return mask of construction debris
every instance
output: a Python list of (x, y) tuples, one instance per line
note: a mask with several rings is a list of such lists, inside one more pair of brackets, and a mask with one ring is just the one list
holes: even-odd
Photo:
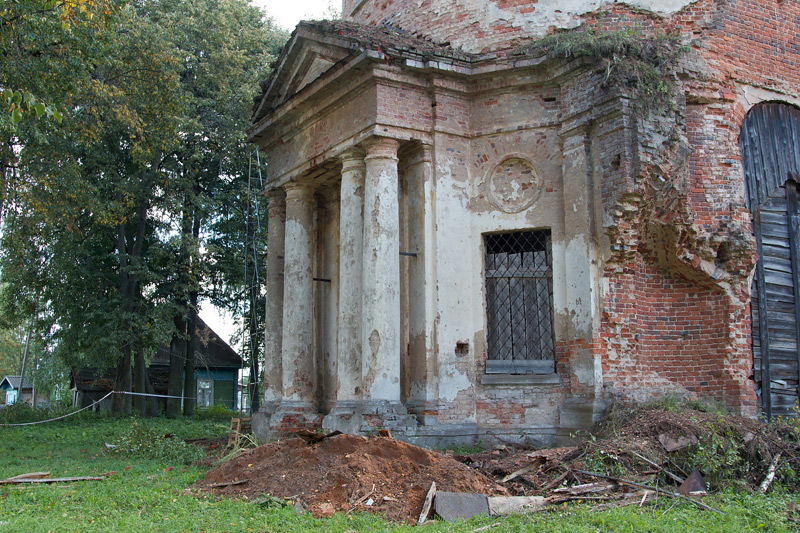
[(508, 515), (535, 512), (544, 510), (550, 502), (547, 498), (536, 496), (518, 496), (514, 497), (493, 497), (487, 498), (490, 516), (504, 516)]
[[(443, 454), (384, 437), (339, 434), (312, 445), (298, 438), (268, 444), (242, 452), (227, 462), (211, 470), (198, 485), (201, 489), (228, 496), (246, 496), (251, 499), (266, 494), (304, 504), (316, 516), (321, 516), (328, 502), (337, 511), (359, 510), (380, 514), (392, 520), (416, 523), (433, 481), (437, 490), (488, 495), (507, 495), (507, 490), (483, 474)], [(249, 482), (235, 485), (229, 483), (242, 480)]]
[(342, 434), (342, 432), (337, 430), (326, 434), (322, 434), (313, 432), (306, 430), (301, 430), (296, 432), (296, 436), (304, 441), (309, 444), (316, 444), (322, 441), (327, 438)]
[(437, 515), (446, 521), (453, 521), (462, 519), (466, 519), (483, 514), (489, 514), (489, 505), (487, 496), (483, 494), (449, 492), (441, 491), (436, 493), (434, 500), (434, 510)]
[(695, 469), (678, 488), (677, 492), (685, 496), (702, 496), (706, 494), (707, 489), (705, 481), (698, 469)]
[(430, 514), (433, 499), (436, 493), (436, 483), (432, 481), (430, 488), (428, 492), (418, 519), (417, 524), (419, 525), (425, 522), (428, 518)]
[(781, 458), (781, 454), (777, 453), (771, 463), (766, 476), (759, 488), (762, 493), (765, 494), (767, 493), (774, 479)]
[[(707, 480), (717, 490), (725, 477), (747, 482), (753, 490), (767, 491), (785, 463), (799, 459), (798, 442), (792, 428), (776, 428), (751, 419), (697, 411), (676, 412), (641, 408), (614, 413), (595, 429), (593, 436), (574, 446), (530, 451), (530, 445), (517, 448), (509, 442), (490, 450), (466, 454), (434, 452), (383, 436), (323, 435), (309, 432), (314, 438), (288, 440), (261, 446), (243, 453), (210, 472), (199, 486), (218, 494), (254, 498), (266, 493), (320, 516), (328, 516), (333, 511), (364, 511), (377, 513), (394, 520), (422, 524), (434, 514), (443, 520), (456, 520), (480, 514), (501, 515), (537, 512), (571, 501), (593, 502), (596, 510), (626, 505), (645, 505), (661, 496), (682, 500), (707, 511), (720, 512), (698, 500), (707, 492)], [(726, 457), (738, 457), (737, 464), (726, 463), (724, 472), (713, 470), (715, 462), (701, 472), (704, 454), (715, 444)]]

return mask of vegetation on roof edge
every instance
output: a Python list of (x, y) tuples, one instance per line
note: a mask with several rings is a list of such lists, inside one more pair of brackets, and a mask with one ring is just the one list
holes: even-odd
[(519, 49), (524, 54), (545, 54), (554, 57), (575, 59), (588, 58), (604, 66), (605, 70), (602, 86), (618, 89), (631, 98), (635, 111), (645, 115), (651, 112), (664, 112), (674, 109), (675, 73), (679, 58), (687, 49), (681, 44), (678, 36), (665, 34), (649, 37), (638, 35), (633, 28), (610, 31), (597, 31), (590, 28), (580, 27), (575, 29), (562, 31), (546, 36)]

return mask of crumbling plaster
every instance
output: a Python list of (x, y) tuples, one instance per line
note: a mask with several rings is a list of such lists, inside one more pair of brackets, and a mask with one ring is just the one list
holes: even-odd
[[(745, 413), (753, 414), (748, 306), (754, 251), (742, 185), (737, 140), (742, 117), (755, 102), (767, 100), (798, 101), (796, 68), (775, 62), (770, 48), (758, 66), (741, 59), (724, 34), (750, 31), (738, 2), (558, 2), (541, 1), (506, 17), (499, 2), (463, 2), (460, 21), (438, 0), (410, 3), (360, 1), (353, 18), (373, 25), (379, 20), (467, 51), (486, 51), (536, 37), (546, 28), (572, 27), (585, 22), (600, 30), (631, 26), (653, 35), (663, 28), (682, 34), (689, 50), (681, 59), (672, 106), (651, 115), (638, 115), (628, 97), (603, 86), (603, 73), (587, 63), (483, 56), (468, 66), (455, 56), (398, 59), (385, 49), (350, 55), (319, 76), (297, 71), (301, 92), (290, 97), (255, 128), (272, 133), (261, 141), (270, 154), (270, 184), (280, 187), (294, 180), (330, 175), (333, 160), (375, 136), (399, 141), (400, 245), (417, 256), (401, 259), (400, 291), (402, 331), (397, 343), (404, 358), (395, 377), (380, 376), (427, 427), (462, 436), (486, 427), (515, 432), (519, 428), (553, 436), (588, 424), (602, 411), (607, 395), (642, 400), (663, 392), (714, 397)], [(552, 231), (557, 372), (553, 376), (488, 378), (484, 373), (486, 316), (483, 273), (483, 234), (546, 227)], [(506, 161), (515, 172), (529, 172), (524, 190), (519, 182), (504, 182), (497, 169)], [(364, 345), (380, 352), (384, 338), (362, 331)], [(377, 377), (367, 362), (367, 384)]]

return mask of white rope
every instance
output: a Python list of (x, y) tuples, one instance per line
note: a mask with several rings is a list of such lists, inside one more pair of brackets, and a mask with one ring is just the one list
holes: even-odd
[(197, 399), (193, 397), (172, 396), (121, 391), (114, 391), (112, 390), (102, 398), (85, 407), (71, 413), (50, 419), (40, 421), (24, 423), (8, 423), (0, 424), (0, 426), (6, 427), (25, 426), (35, 425), (60, 420), (79, 413), (100, 403), (113, 394), (143, 396), (180, 399)]
[(40, 424), (54, 421), (66, 418), (73, 415), (90, 408), (97, 404), (101, 402), (113, 394), (116, 391), (110, 391), (107, 395), (91, 404), (77, 411), (72, 412), (65, 415), (50, 419), (46, 420), (24, 423), (0, 424), (5, 427), (18, 426), (27, 426)]
[(177, 396), (162, 395), (143, 393), (132, 392), (120, 391), (111, 391), (114, 393), (126, 395), (143, 396), (163, 398), (184, 399), (190, 399), (194, 400), (197, 398), (193, 397)]

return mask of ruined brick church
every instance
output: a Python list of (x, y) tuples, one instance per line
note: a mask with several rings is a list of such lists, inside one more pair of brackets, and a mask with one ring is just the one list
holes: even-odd
[[(663, 395), (710, 399), (746, 416), (790, 414), (798, 396), (800, 321), (798, 199), (800, 173), (800, 2), (793, 0), (344, 0), (341, 21), (299, 23), (256, 102), (251, 138), (267, 156), (268, 243), (265, 396), (252, 424), (260, 439), (275, 438), (302, 427), (364, 432), (389, 427), (395, 436), (418, 443), (528, 438), (551, 443), (593, 423), (616, 399), (643, 401)], [(636, 49), (648, 68), (626, 63)], [(621, 42), (612, 54), (604, 54), (599, 44)]]

